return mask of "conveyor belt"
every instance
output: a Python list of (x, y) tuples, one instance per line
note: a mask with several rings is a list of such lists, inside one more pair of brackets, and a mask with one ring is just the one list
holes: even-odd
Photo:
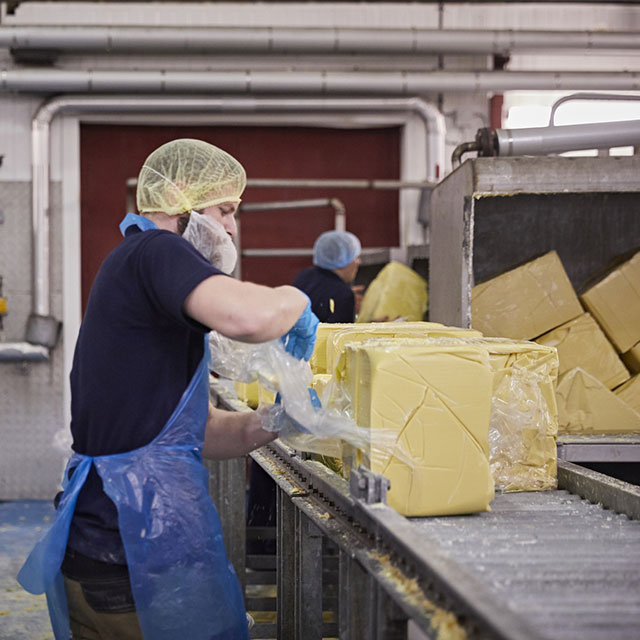
[[(339, 547), (343, 556), (358, 564), (424, 632), (435, 638), (451, 637), (438, 628), (444, 611), (456, 621), (445, 628), (467, 638), (500, 638), (504, 640), (628, 640), (640, 638), (640, 488), (563, 461), (558, 464), (560, 491), (497, 494), (488, 513), (430, 518), (405, 518), (383, 503), (367, 504), (350, 493), (347, 482), (319, 463), (305, 460), (277, 441), (251, 454), (275, 481), (283, 497)], [(362, 632), (357, 638), (387, 638), (378, 628), (376, 636)], [(298, 533), (297, 545), (304, 557), (305, 535)], [(312, 594), (318, 585), (310, 584), (302, 587)], [(278, 543), (290, 547), (290, 539)], [(306, 619), (298, 611), (295, 620)]]
[(498, 495), (492, 503), (492, 512), (471, 516), (411, 519), (412, 525), (426, 537), (438, 543), (448, 557), (472, 572), (506, 606), (527, 620), (544, 637), (556, 640), (622, 639), (635, 640), (640, 636), (640, 523), (588, 502), (566, 491)]

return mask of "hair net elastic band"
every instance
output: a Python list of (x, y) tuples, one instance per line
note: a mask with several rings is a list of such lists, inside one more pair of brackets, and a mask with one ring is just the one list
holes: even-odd
[[(154, 173), (171, 185), (178, 191), (183, 198), (185, 203), (185, 209), (184, 213), (193, 209), (183, 191), (172, 181), (161, 173), (145, 164), (142, 167)], [(201, 210), (209, 207), (228, 202), (231, 203), (240, 203), (242, 198), (236, 197), (219, 197), (221, 198), (214, 199), (203, 204), (198, 205), (198, 209)], [(144, 208), (140, 209), (141, 213), (152, 212), (151, 209), (147, 210)], [(175, 214), (167, 214), (170, 215), (181, 215), (181, 213), (177, 213)]]

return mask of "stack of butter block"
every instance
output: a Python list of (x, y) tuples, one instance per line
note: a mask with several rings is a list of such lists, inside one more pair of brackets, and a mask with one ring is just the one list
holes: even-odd
[(557, 394), (560, 433), (640, 433), (640, 383), (638, 379), (640, 350), (640, 253), (627, 261), (585, 292), (579, 300), (556, 252), (552, 252), (475, 287), (472, 296), (472, 325), (487, 335), (531, 340), (557, 349), (559, 358), (559, 375)]
[(242, 402), (254, 409), (263, 404), (272, 404), (275, 400), (275, 394), (264, 387), (259, 381), (256, 380), (249, 383), (234, 381), (234, 385), (237, 397)]
[[(492, 497), (494, 481), (501, 490), (538, 490), (556, 487), (556, 448), (557, 414), (554, 394), (558, 363), (555, 349), (531, 342), (482, 338), (480, 331), (424, 322), (400, 323), (387, 322), (364, 325), (320, 325), (313, 359), (314, 383), (323, 388), (323, 405), (337, 405), (370, 433), (367, 445), (356, 451), (345, 445), (341, 462), (343, 475), (361, 463), (391, 480), (388, 502), (401, 514), (411, 516), (442, 515), (486, 510)], [(389, 447), (389, 433), (395, 433), (395, 445)]]

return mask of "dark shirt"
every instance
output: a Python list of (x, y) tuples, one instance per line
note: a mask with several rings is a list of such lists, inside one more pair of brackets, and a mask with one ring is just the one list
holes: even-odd
[[(71, 424), (74, 452), (92, 456), (126, 452), (150, 443), (160, 432), (177, 405), (204, 354), (204, 338), (208, 328), (189, 318), (183, 312), (184, 301), (191, 291), (206, 278), (222, 273), (205, 260), (198, 251), (178, 235), (164, 230), (139, 231), (136, 227), (130, 227), (124, 240), (104, 261), (95, 279), (77, 341), (70, 378), (72, 395)], [(93, 466), (79, 496), (70, 530), (69, 547), (98, 561), (125, 564), (125, 557), (118, 529), (116, 507), (103, 491), (101, 478)]]
[(354, 322), (354, 295), (350, 286), (332, 271), (314, 266), (300, 272), (293, 281), (293, 285), (308, 295), (311, 301), (312, 310), (322, 323), (347, 323)]

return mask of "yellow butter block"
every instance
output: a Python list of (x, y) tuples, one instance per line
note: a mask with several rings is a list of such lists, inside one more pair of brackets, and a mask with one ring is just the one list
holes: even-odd
[(314, 374), (312, 381), (311, 386), (316, 392), (319, 398), (322, 398), (323, 393), (330, 383), (332, 379), (332, 376), (328, 374)]
[(377, 338), (398, 338), (413, 337), (418, 338), (459, 336), (464, 337), (478, 337), (482, 335), (478, 330), (453, 327), (446, 327), (440, 323), (422, 322), (386, 322), (382, 323), (355, 324), (331, 332), (326, 338), (326, 353), (325, 360), (327, 373), (333, 373), (344, 350), (345, 345), (352, 342), (361, 342), (368, 339)]
[(422, 321), (427, 309), (427, 283), (420, 275), (406, 265), (392, 261), (383, 268), (369, 285), (364, 294), (357, 322), (369, 322), (384, 319), (392, 321), (400, 316), (408, 321)]
[(640, 433), (640, 413), (636, 411), (613, 392), (608, 389), (598, 380), (581, 369), (573, 369), (560, 377), (557, 389), (559, 428), (559, 433)]
[(625, 364), (632, 373), (640, 373), (640, 342), (633, 347), (628, 351), (622, 355), (622, 359)]
[(536, 342), (549, 346), (555, 347), (558, 351), (560, 375), (571, 369), (578, 367), (597, 378), (610, 389), (618, 386), (629, 378), (629, 373), (611, 344), (597, 323), (589, 313), (585, 313), (577, 318), (568, 322), (538, 338)]
[(635, 410), (640, 413), (640, 374), (637, 374), (624, 384), (619, 387), (614, 391), (617, 396), (629, 405)]
[(555, 441), (558, 429), (556, 395), (558, 360), (556, 349), (535, 343), (496, 338), (442, 338), (432, 339), (402, 338), (391, 339), (380, 338), (347, 345), (345, 355), (336, 371), (336, 378), (343, 381), (344, 394), (351, 402), (348, 406), (359, 403), (358, 390), (351, 381), (359, 376), (356, 355), (359, 348), (366, 347), (392, 348), (399, 345), (418, 348), (425, 344), (447, 345), (458, 344), (480, 347), (487, 351), (493, 375), (492, 402), (490, 429), (490, 465), (496, 485), (503, 491), (530, 491), (551, 489), (557, 486), (557, 456)]
[(640, 339), (640, 251), (633, 258), (617, 268), (597, 284), (585, 292), (581, 298), (584, 305), (592, 314), (603, 328), (605, 332), (620, 353), (624, 353), (633, 347)]
[(257, 380), (250, 383), (236, 382), (234, 384), (239, 401), (240, 400), (249, 406), (253, 408), (257, 407), (259, 404), (259, 386)]
[(531, 340), (583, 313), (582, 308), (557, 253), (552, 251), (539, 258), (474, 287), (472, 293), (472, 326), (480, 331), (486, 336), (503, 337), (524, 340)]
[[(411, 516), (442, 515), (486, 511), (495, 491), (488, 459), (489, 450), (488, 432), (491, 403), (492, 374), (486, 350), (475, 346), (463, 346), (385, 347), (361, 345), (357, 350), (358, 399), (355, 409), (357, 425), (371, 429), (369, 447), (363, 451), (364, 460), (373, 471), (382, 473), (391, 481), (388, 503), (401, 514)], [(396, 433), (396, 449), (388, 447), (388, 434)]]
[(311, 369), (314, 374), (322, 374), (327, 373), (326, 360), (326, 345), (328, 337), (335, 331), (347, 327), (353, 326), (352, 324), (342, 323), (320, 323), (317, 328), (316, 335), (316, 340), (313, 353), (309, 361)]

